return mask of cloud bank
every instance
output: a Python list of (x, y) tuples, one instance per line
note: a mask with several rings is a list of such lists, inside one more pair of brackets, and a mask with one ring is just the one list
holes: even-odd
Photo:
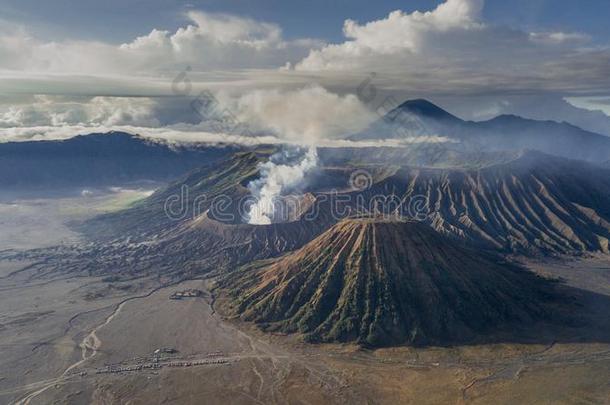
[[(467, 97), (487, 100), (480, 116), (520, 110), (542, 119), (541, 112), (515, 106), (516, 96), (548, 101), (549, 118), (566, 117), (588, 128), (610, 128), (607, 109), (600, 107), (597, 113), (580, 115), (579, 109), (566, 107), (564, 99), (600, 97), (610, 94), (610, 45), (599, 45), (583, 33), (543, 29), (533, 32), (526, 29), (494, 25), (483, 19), (484, 0), (447, 0), (431, 10), (407, 12), (398, 9), (379, 19), (362, 23), (347, 19), (343, 25), (344, 41), (332, 44), (309, 38), (285, 39), (280, 25), (239, 16), (192, 11), (186, 13), (184, 25), (174, 31), (155, 29), (122, 44), (77, 40), (54, 41), (36, 38), (26, 28), (6, 23), (0, 26), (0, 139), (55, 136), (60, 128), (108, 128), (131, 127), (145, 130), (184, 131), (188, 133), (213, 133), (214, 125), (192, 111), (191, 102), (203, 88), (211, 90), (225, 109), (259, 136), (266, 136), (291, 142), (311, 143), (336, 139), (357, 131), (376, 118), (372, 107), (354, 97), (360, 83), (372, 72), (377, 72), (375, 85), (379, 91), (399, 99), (421, 97), (453, 97), (455, 104)], [(174, 79), (186, 70), (193, 91), (186, 98), (176, 94), (172, 86)], [(590, 109), (591, 103), (573, 101), (571, 105)]]
[[(159, 98), (153, 99), (146, 97), (98, 97), (34, 96), (23, 101), (19, 104), (0, 105), (0, 129), (22, 129), (10, 132), (14, 134), (33, 134), (26, 128), (64, 128), (75, 126), (82, 128), (117, 127), (163, 128), (193, 132), (226, 132), (234, 136), (262, 135), (300, 144), (315, 144), (325, 140), (336, 139), (363, 129), (377, 117), (354, 95), (341, 96), (318, 86), (307, 86), (293, 90), (257, 90), (234, 96), (221, 92), (209, 100), (201, 101), (208, 109), (195, 109), (194, 99), (186, 97)], [(37, 136), (44, 137), (43, 133), (37, 131)], [(224, 121), (235, 121), (230, 125)]]
[(159, 126), (160, 122), (155, 113), (156, 102), (148, 98), (100, 97), (94, 97), (89, 99), (60, 97), (56, 96), (35, 95), (25, 103), (8, 105), (0, 108), (0, 128), (40, 126), (51, 126), (90, 125), (94, 126), (101, 125), (107, 126), (120, 125), (151, 126)]
[(484, 0), (447, 0), (432, 10), (408, 12), (397, 10), (380, 19), (361, 23), (348, 19), (343, 24), (344, 42), (333, 44), (310, 38), (284, 39), (281, 27), (276, 24), (238, 16), (191, 11), (185, 14), (186, 24), (175, 31), (153, 29), (147, 34), (118, 45), (92, 41), (47, 41), (31, 36), (25, 27), (7, 26), (0, 28), (0, 71), (18, 74), (92, 75), (96, 77), (122, 76), (149, 79), (149, 83), (167, 83), (187, 67), (192, 71), (194, 81), (215, 82), (226, 87), (284, 85), (287, 77), (298, 84), (323, 83), (327, 89), (338, 83), (345, 83), (346, 73), (351, 74), (374, 71), (385, 74), (393, 89), (475, 93), (498, 91), (610, 91), (610, 47), (593, 44), (590, 37), (582, 33), (551, 30), (533, 31), (491, 24), (483, 19)]
[(0, 69), (30, 72), (92, 74), (106, 75), (143, 73), (151, 75), (184, 69), (187, 64), (197, 70), (237, 68), (260, 68), (281, 66), (289, 59), (304, 55), (320, 43), (316, 40), (305, 38), (294, 41), (283, 40), (281, 28), (275, 24), (229, 15), (190, 11), (185, 16), (189, 23), (173, 32), (155, 29), (148, 34), (136, 38), (130, 42), (116, 45), (99, 42), (74, 40), (59, 42), (46, 42), (31, 36), (24, 27), (11, 27), (0, 30)]
[(453, 89), (462, 92), (482, 93), (486, 91), (520, 92), (553, 91), (609, 90), (610, 50), (606, 47), (589, 46), (590, 39), (586, 34), (567, 32), (529, 32), (515, 28), (492, 25), (482, 20), (483, 0), (447, 0), (432, 11), (407, 13), (399, 10), (391, 12), (386, 18), (362, 24), (349, 20), (344, 23), (343, 32), (347, 41), (329, 45), (311, 51), (309, 55), (294, 65), (294, 70), (306, 72), (376, 71), (390, 76), (415, 78), (421, 83), (447, 92)]
[(418, 11), (409, 14), (399, 10), (393, 11), (385, 19), (374, 21), (361, 25), (352, 20), (345, 20), (343, 32), (348, 41), (341, 44), (328, 45), (319, 50), (314, 50), (303, 60), (294, 67), (298, 70), (316, 71), (321, 70), (349, 70), (355, 68), (380, 67), (386, 65), (387, 59), (379, 60), (380, 56), (398, 57), (402, 60), (430, 50), (437, 45), (431, 43), (431, 38), (445, 36), (447, 40), (457, 33), (480, 32), (486, 27), (478, 22), (483, 6), (483, 0), (450, 0), (438, 6), (435, 10), (423, 13)]
[(268, 131), (280, 137), (290, 140), (300, 140), (314, 144), (322, 139), (333, 139), (354, 133), (364, 128), (377, 117), (354, 95), (341, 96), (330, 92), (319, 86), (309, 86), (295, 91), (267, 90), (257, 90), (243, 95), (230, 105), (234, 110), (241, 121), (246, 123), (257, 130)]

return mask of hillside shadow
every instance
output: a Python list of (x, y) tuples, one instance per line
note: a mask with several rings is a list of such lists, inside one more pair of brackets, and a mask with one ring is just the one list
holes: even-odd
[(447, 342), (438, 346), (464, 346), (486, 344), (541, 344), (564, 343), (610, 343), (610, 296), (608, 295), (563, 284), (558, 284), (557, 288), (562, 301), (553, 305), (549, 321), (526, 323), (514, 323), (505, 326), (489, 334), (467, 337), (460, 341)]

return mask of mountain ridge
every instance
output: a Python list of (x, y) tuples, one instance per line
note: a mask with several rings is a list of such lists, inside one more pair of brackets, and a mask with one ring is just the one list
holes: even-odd
[(525, 149), (531, 149), (558, 156), (601, 163), (610, 159), (610, 137), (585, 130), (566, 122), (536, 120), (509, 114), (504, 114), (485, 121), (466, 121), (459, 118), (427, 100), (415, 99), (406, 101), (373, 123), (366, 129), (348, 138), (356, 141), (391, 139), (399, 139), (407, 137), (430, 136), (442, 136), (458, 141), (459, 145), (448, 144), (444, 147), (465, 153), (471, 151), (510, 151)]
[(62, 140), (47, 140), (0, 143), (0, 185), (6, 188), (48, 188), (108, 185), (115, 186), (140, 180), (168, 181), (190, 170), (224, 158), (242, 148), (229, 145), (212, 146), (206, 145), (180, 145), (118, 131), (105, 133), (95, 133), (77, 136)]
[[(610, 171), (593, 164), (529, 151), (505, 162), (476, 169), (432, 168), (405, 166), (388, 167), (375, 165), (369, 166), (321, 166), (304, 191), (311, 205), (298, 214), (313, 220), (285, 224), (287, 234), (315, 235), (333, 225), (339, 219), (356, 212), (373, 213), (377, 209), (388, 215), (413, 216), (410, 201), (414, 198), (422, 202), (421, 221), (438, 232), (479, 248), (529, 255), (581, 254), (587, 252), (610, 252)], [(194, 216), (211, 208), (214, 197), (221, 194), (230, 197), (231, 204), (224, 209), (237, 225), (243, 220), (237, 211), (240, 199), (248, 197), (247, 183), (258, 176), (258, 168), (264, 157), (252, 152), (241, 153), (213, 167), (205, 167), (194, 171), (127, 210), (96, 217), (77, 228), (96, 239), (133, 238), (139, 240), (155, 235), (172, 234), (178, 237), (180, 229), (189, 230), (188, 223), (195, 220)], [(180, 198), (184, 186), (191, 192), (182, 201), (187, 209), (179, 219), (167, 216), (165, 201)], [(354, 190), (349, 183), (350, 174), (360, 169), (370, 175), (371, 184), (364, 190)], [(341, 205), (342, 215), (337, 217), (332, 198), (334, 189), (335, 195), (346, 199)], [(206, 200), (196, 200), (198, 195), (206, 195)], [(192, 234), (189, 239), (198, 240)], [(182, 234), (185, 239), (188, 232)]]
[(302, 248), (279, 259), (275, 263), (248, 267), (229, 274), (217, 283), (216, 291), (227, 297), (226, 311), (244, 320), (254, 322), (267, 331), (304, 334), (310, 342), (353, 342), (369, 346), (450, 344), (471, 339), (511, 325), (525, 326), (540, 320), (551, 320), (554, 316), (548, 304), (557, 300), (552, 283), (511, 264), (499, 262), (497, 258), (463, 248), (421, 223), (369, 218), (345, 219)]

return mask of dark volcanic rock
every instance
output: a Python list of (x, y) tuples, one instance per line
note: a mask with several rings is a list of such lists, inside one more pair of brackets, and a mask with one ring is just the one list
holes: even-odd
[(65, 140), (0, 143), (0, 187), (24, 189), (110, 185), (114, 186), (136, 181), (146, 180), (165, 181), (173, 179), (191, 170), (224, 158), (235, 152), (238, 148), (230, 146), (181, 146), (152, 140), (122, 132), (111, 132), (78, 136)]
[(514, 265), (499, 262), (496, 258), (462, 248), (425, 225), (414, 222), (391, 222), (368, 219), (349, 219), (341, 222), (299, 250), (269, 265), (256, 265), (229, 275), (219, 282), (217, 288), (230, 297), (229, 311), (240, 315), (243, 319), (261, 324), (264, 329), (289, 333), (301, 332), (313, 341), (344, 342), (352, 341), (367, 345), (379, 346), (398, 344), (445, 344), (464, 341), (514, 325), (527, 325), (537, 321), (551, 318), (550, 308), (556, 297), (554, 284)]
[[(428, 168), (408, 166), (370, 165), (322, 167), (310, 177), (302, 198), (312, 202), (283, 228), (289, 230), (281, 235), (298, 234), (317, 235), (330, 227), (338, 220), (356, 213), (397, 215), (412, 219), (416, 207), (423, 223), (444, 234), (469, 245), (491, 250), (529, 255), (581, 254), (585, 252), (610, 252), (610, 170), (589, 163), (551, 156), (536, 152), (526, 152), (511, 160), (485, 166), (477, 169), (455, 168)], [(224, 230), (225, 235), (250, 228), (238, 225), (244, 220), (238, 211), (241, 202), (249, 196), (248, 183), (259, 176), (259, 165), (266, 157), (252, 152), (237, 154), (219, 164), (198, 169), (126, 210), (100, 216), (88, 221), (81, 227), (90, 237), (103, 240), (129, 237), (133, 240), (158, 239), (168, 240), (167, 235), (179, 246), (191, 245), (208, 229), (199, 222), (204, 211), (216, 212), (214, 203), (226, 201), (223, 212), (234, 219), (218, 221), (235, 225)], [(349, 177), (357, 169), (370, 174), (371, 186), (363, 190), (355, 190), (349, 186)], [(176, 208), (183, 208), (177, 217), (168, 216), (167, 202), (177, 201)], [(298, 243), (278, 242), (278, 245), (300, 247)], [(273, 241), (266, 241), (264, 247), (275, 245)], [(315, 223), (304, 221), (304, 217), (313, 218)], [(262, 236), (264, 232), (257, 229), (254, 235)], [(414, 208), (413, 201), (422, 203)], [(301, 237), (299, 243), (309, 241)], [(292, 227), (302, 229), (292, 232)]]
[(425, 204), (426, 223), (438, 231), (469, 243), (491, 249), (524, 254), (571, 254), (592, 251), (608, 253), (610, 234), (610, 171), (591, 164), (550, 156), (535, 152), (528, 152), (513, 161), (474, 170), (432, 169), (406, 167), (374, 184), (365, 194), (366, 207), (374, 206), (369, 201), (377, 196), (394, 197), (398, 200), (407, 202), (401, 208), (402, 213), (408, 216), (408, 202), (411, 197), (420, 197)]

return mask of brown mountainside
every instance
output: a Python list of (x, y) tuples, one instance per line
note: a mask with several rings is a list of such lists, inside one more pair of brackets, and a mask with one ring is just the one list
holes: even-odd
[(513, 265), (499, 263), (493, 256), (482, 256), (472, 251), (463, 249), (425, 225), (414, 222), (392, 222), (369, 219), (350, 219), (341, 222), (302, 248), (267, 266), (256, 266), (230, 274), (218, 283), (217, 288), (230, 297), (229, 311), (247, 320), (261, 324), (264, 329), (290, 333), (301, 332), (314, 341), (353, 341), (367, 345), (412, 344), (441, 344), (468, 339), (478, 334), (492, 332), (497, 328), (519, 323), (526, 324), (551, 317), (550, 304), (555, 296), (553, 284)]

